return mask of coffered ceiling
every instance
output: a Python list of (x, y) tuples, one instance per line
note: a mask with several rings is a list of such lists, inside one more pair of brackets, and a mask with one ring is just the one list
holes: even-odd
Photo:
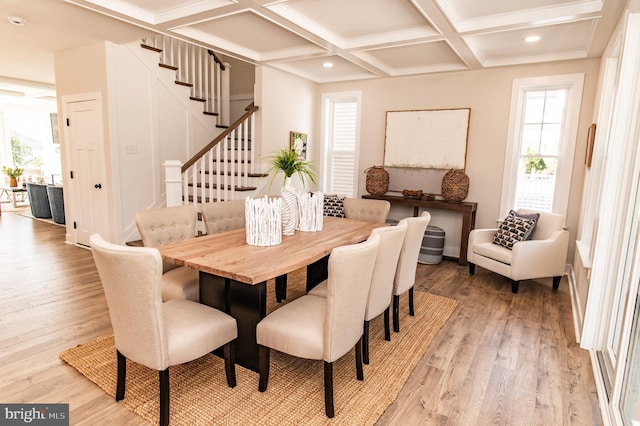
[[(54, 19), (56, 7), (64, 11), (62, 18), (70, 24), (58, 29), (68, 37), (76, 31), (78, 38), (54, 43), (55, 33), (51, 31), (47, 39), (39, 41), (59, 49), (88, 38), (101, 38), (117, 42), (153, 32), (159, 32), (209, 47), (225, 56), (255, 64), (271, 66), (320, 83), (326, 82), (473, 69), (509, 65), (594, 57), (600, 56), (627, 0), (275, 0), (0, 0), (6, 14), (23, 14), (29, 26), (29, 13), (38, 14), (37, 10), (26, 5), (39, 3), (52, 10), (38, 20)], [(538, 36), (540, 41), (527, 44), (525, 37)], [(50, 28), (61, 26), (51, 21)]]

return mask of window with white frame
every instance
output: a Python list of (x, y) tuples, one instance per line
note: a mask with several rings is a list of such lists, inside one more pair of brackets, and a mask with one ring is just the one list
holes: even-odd
[(508, 136), (506, 151), (500, 212), (500, 217), (504, 217), (510, 209), (524, 208), (541, 211), (560, 213), (566, 216), (582, 92), (584, 74), (573, 74), (547, 77), (516, 79), (513, 83)]
[(330, 93), (322, 95), (322, 112), (323, 168), (321, 187), (322, 191), (328, 194), (337, 194), (349, 197), (356, 197), (358, 182), (357, 178), (360, 112), (361, 96), (360, 92), (348, 92), (346, 93)]

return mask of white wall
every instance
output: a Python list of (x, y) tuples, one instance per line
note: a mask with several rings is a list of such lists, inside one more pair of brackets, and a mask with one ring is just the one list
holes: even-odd
[[(362, 91), (362, 119), (359, 173), (371, 166), (383, 164), (386, 110), (401, 110), (456, 108), (471, 108), (466, 168), (466, 172), (470, 178), (470, 188), (467, 200), (478, 202), (476, 228), (495, 227), (499, 214), (500, 197), (509, 115), (512, 81), (517, 78), (576, 73), (585, 73), (585, 79), (574, 161), (574, 167), (567, 222), (572, 240), (575, 240), (581, 201), (584, 170), (584, 153), (588, 126), (591, 121), (599, 63), (599, 59), (590, 59), (553, 63), (493, 68), (482, 70), (324, 84), (319, 87), (319, 93), (358, 90)], [(390, 189), (422, 189), (426, 192), (439, 192), (443, 171), (415, 174), (391, 173)], [(458, 256), (461, 218), (455, 213), (433, 211), (432, 224), (443, 227), (446, 231), (445, 254)], [(396, 218), (412, 214), (410, 210), (393, 207), (390, 217)], [(360, 178), (359, 195), (365, 194), (365, 178)], [(573, 259), (573, 243), (568, 258)], [(316, 106), (321, 101), (317, 97)]]
[[(266, 67), (256, 67), (256, 104), (260, 108), (257, 119), (259, 150), (257, 158), (267, 161), (269, 156), (274, 154), (280, 148), (289, 147), (289, 131), (308, 133), (307, 160), (318, 162), (319, 157), (316, 148), (319, 144), (315, 120), (318, 113), (318, 100), (317, 84), (281, 71)], [(281, 173), (272, 183), (269, 193), (278, 193), (283, 181)]]

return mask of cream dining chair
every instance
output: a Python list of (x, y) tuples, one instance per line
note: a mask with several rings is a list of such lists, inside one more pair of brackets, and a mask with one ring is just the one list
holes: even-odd
[(380, 237), (376, 234), (372, 234), (365, 242), (334, 248), (331, 253), (328, 265), (327, 298), (305, 295), (275, 310), (259, 322), (256, 328), (257, 341), (259, 348), (259, 391), (263, 392), (267, 390), (270, 362), (270, 349), (305, 359), (324, 360), (324, 380), (325, 412), (328, 418), (334, 417), (333, 378), (333, 363), (355, 347), (357, 380), (364, 380), (361, 344), (366, 303)]
[(418, 257), (426, 228), (430, 222), (431, 216), (429, 212), (425, 211), (418, 217), (409, 217), (401, 220), (400, 223), (406, 222), (407, 226), (407, 230), (401, 251), (394, 280), (393, 295), (393, 320), (394, 332), (400, 332), (399, 315), (399, 310), (400, 296), (408, 291), (409, 315), (414, 316), (414, 298), (413, 296)]
[(245, 199), (235, 200), (204, 203), (201, 206), (201, 212), (207, 235), (238, 229), (245, 228)]
[[(145, 247), (156, 247), (182, 241), (196, 237), (197, 210), (194, 205), (178, 206), (152, 209), (135, 212), (135, 222)], [(199, 274), (196, 270), (163, 261), (163, 274), (162, 297), (164, 301), (175, 299), (185, 299), (199, 302)]]
[[(378, 234), (380, 238), (380, 246), (377, 254), (367, 301), (363, 326), (363, 336), (362, 340), (363, 350), (363, 364), (369, 364), (369, 322), (384, 313), (384, 322), (385, 340), (390, 341), (390, 309), (392, 298), (393, 285), (399, 257), (407, 229), (407, 223), (403, 222), (395, 226), (377, 228), (373, 230), (371, 234)], [(327, 293), (327, 281), (324, 281), (309, 291), (310, 295), (326, 297)]]
[(390, 202), (385, 200), (350, 198), (345, 198), (343, 202), (344, 204), (344, 213), (345, 217), (355, 219), (381, 223), (385, 223), (390, 209)]
[(116, 401), (120, 401), (125, 398), (126, 370), (126, 359), (159, 371), (160, 401), (160, 425), (168, 425), (170, 416), (169, 367), (197, 359), (222, 346), (224, 355), (227, 386), (234, 387), (236, 383), (234, 355), (237, 326), (234, 318), (216, 309), (188, 300), (171, 300), (163, 303), (161, 296), (162, 276), (162, 260), (157, 248), (119, 246), (106, 242), (100, 235), (95, 234), (90, 237), (92, 252), (106, 298), (113, 330), (117, 359)]

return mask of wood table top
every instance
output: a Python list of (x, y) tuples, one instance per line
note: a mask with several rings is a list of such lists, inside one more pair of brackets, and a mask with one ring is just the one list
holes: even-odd
[(288, 273), (317, 261), (330, 254), (332, 249), (339, 246), (353, 244), (366, 240), (374, 228), (385, 226), (385, 224), (349, 219), (324, 216), (323, 231), (315, 232), (296, 231), (292, 236), (283, 236), (281, 245), (263, 247), (248, 245), (246, 241), (245, 228), (222, 233), (204, 236), (157, 248), (165, 261), (249, 284), (256, 284)]

